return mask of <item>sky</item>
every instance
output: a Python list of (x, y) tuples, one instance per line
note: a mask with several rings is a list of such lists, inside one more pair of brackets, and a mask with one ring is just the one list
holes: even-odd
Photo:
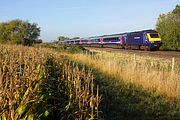
[(142, 30), (149, 29), (155, 29), (156, 22), (159, 15), (163, 13), (166, 13), (174, 9), (176, 5), (180, 4), (180, 0), (50, 0), (0, 0), (0, 22), (6, 22), (10, 20), (16, 19), (27, 20), (31, 23), (37, 23), (41, 30), (41, 34), (40, 38), (45, 42), (51, 42), (58, 39), (57, 38), (61, 35), (69, 37), (88, 37), (100, 35), (121, 33), (126, 32)]

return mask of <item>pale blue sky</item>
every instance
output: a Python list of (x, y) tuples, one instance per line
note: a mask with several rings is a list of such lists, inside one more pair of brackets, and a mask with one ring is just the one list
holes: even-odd
[(0, 22), (4, 22), (9, 20), (16, 19), (28, 20), (29, 22), (33, 22), (37, 23), (40, 28), (41, 26), (41, 38), (44, 41), (49, 41), (56, 40), (58, 36), (62, 35), (70, 37), (76, 37), (74, 36), (84, 37), (100, 35), (107, 34), (117, 33), (147, 29), (154, 29), (155, 27), (156, 21), (160, 13), (166, 13), (174, 9), (177, 4), (180, 4), (180, 0), (50, 0), (0, 0)]

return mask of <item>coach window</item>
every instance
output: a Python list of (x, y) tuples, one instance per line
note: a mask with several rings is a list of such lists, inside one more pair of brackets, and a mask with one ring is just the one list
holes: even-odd
[(116, 36), (116, 41), (114, 42), (118, 41), (118, 39)]

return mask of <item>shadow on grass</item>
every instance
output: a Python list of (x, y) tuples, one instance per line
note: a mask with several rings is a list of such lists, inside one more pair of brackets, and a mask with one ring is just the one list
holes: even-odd
[(113, 78), (102, 73), (94, 69), (94, 73), (96, 84), (98, 84), (100, 88), (100, 94), (102, 94), (102, 100), (100, 104), (100, 111), (102, 111), (102, 118), (106, 120), (143, 120), (147, 119), (149, 120), (160, 119), (164, 120), (169, 119), (180, 119), (180, 100), (173, 101), (169, 101), (164, 97), (154, 92), (146, 91), (141, 88), (131, 84), (126, 84), (121, 81), (118, 81)]

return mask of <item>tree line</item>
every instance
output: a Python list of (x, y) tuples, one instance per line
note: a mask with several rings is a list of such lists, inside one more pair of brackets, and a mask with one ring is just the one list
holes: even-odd
[(156, 29), (159, 33), (163, 43), (161, 48), (165, 50), (180, 50), (180, 5), (177, 5), (175, 9), (166, 14), (160, 14), (157, 21), (156, 25)]
[(4, 22), (0, 23), (0, 43), (6, 43), (15, 44), (32, 45), (34, 43), (42, 43), (42, 40), (38, 39), (40, 35), (40, 27), (35, 23), (30, 23), (30, 22), (17, 19), (13, 20), (7, 22)]

